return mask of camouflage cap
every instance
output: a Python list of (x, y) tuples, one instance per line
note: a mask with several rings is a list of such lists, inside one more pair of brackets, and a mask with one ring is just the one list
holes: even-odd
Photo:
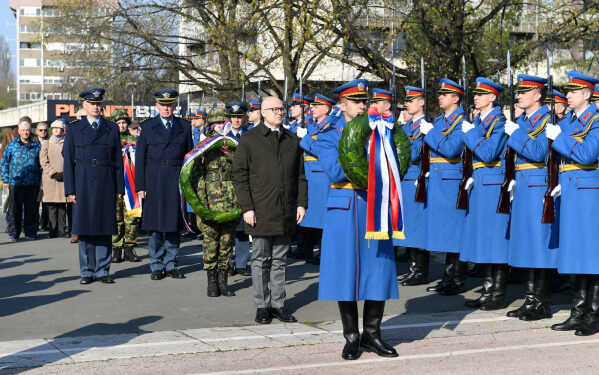
[(123, 119), (129, 124), (131, 123), (131, 120), (126, 110), (124, 109), (119, 109), (114, 111), (111, 115), (110, 120), (114, 122)]
[(224, 122), (230, 119), (229, 115), (225, 108), (221, 107), (219, 107), (212, 109), (208, 114), (207, 121), (209, 126), (210, 125), (219, 122)]

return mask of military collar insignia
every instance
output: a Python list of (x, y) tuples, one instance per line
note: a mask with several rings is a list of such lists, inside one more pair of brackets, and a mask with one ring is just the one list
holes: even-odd
[(456, 114), (452, 114), (450, 118), (449, 117), (449, 121), (453, 121), (456, 117)]
[(531, 120), (535, 123), (537, 123), (539, 119), (542, 115), (543, 114), (538, 114)]

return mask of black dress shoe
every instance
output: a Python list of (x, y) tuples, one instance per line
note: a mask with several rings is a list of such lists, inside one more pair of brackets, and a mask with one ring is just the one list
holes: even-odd
[(370, 349), (374, 351), (378, 355), (384, 357), (398, 357), (398, 354), (394, 348), (386, 343), (378, 337), (373, 336), (367, 333), (363, 333), (361, 337), (360, 344), (361, 347)]
[(466, 290), (465, 286), (463, 285), (459, 285), (455, 283), (451, 282), (447, 287), (440, 290), (438, 290), (438, 294), (445, 296), (452, 296), (460, 294), (465, 292)]
[(428, 284), (428, 276), (422, 273), (418, 272), (412, 274), (411, 277), (404, 279), (401, 283), (402, 286), (416, 286), (421, 285)]
[(80, 284), (84, 285), (93, 283), (94, 282), (94, 278), (92, 277), (82, 277), (80, 280)]
[(185, 278), (185, 275), (177, 270), (178, 269), (172, 269), (174, 270), (166, 271), (166, 276), (177, 279), (181, 279)]
[(439, 292), (444, 289), (448, 287), (449, 283), (449, 281), (447, 280), (443, 280), (441, 281), (435, 285), (426, 288), (427, 293), (428, 292)]
[(102, 283), (107, 284), (111, 284), (115, 283), (114, 279), (113, 279), (109, 276), (104, 276), (97, 279), (98, 280)]
[(480, 308), (481, 310), (486, 311), (491, 311), (503, 309), (507, 308), (507, 304), (505, 300), (506, 299), (497, 299), (489, 301), (488, 301), (482, 304)]
[(257, 323), (264, 324), (270, 324), (272, 320), (272, 318), (268, 308), (258, 308), (256, 314), (255, 320)]
[(578, 336), (590, 336), (596, 334), (599, 330), (599, 319), (597, 318), (587, 318), (585, 322), (575, 331), (575, 335)]
[(271, 308), (270, 311), (271, 316), (276, 318), (282, 322), (288, 322), (290, 323), (297, 322), (297, 319), (283, 308)]
[(163, 271), (153, 271), (151, 275), (151, 280), (161, 280), (165, 278), (166, 276), (165, 272)]
[(251, 276), (251, 271), (246, 268), (236, 268), (236, 273), (243, 276)]
[(567, 320), (561, 323), (555, 324), (551, 326), (551, 329), (557, 331), (564, 331), (577, 330), (583, 327), (584, 325), (584, 317), (570, 316)]

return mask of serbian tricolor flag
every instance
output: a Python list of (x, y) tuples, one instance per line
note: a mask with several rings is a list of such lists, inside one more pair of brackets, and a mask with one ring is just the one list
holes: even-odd
[(122, 148), (122, 152), (124, 171), (125, 192), (124, 199), (127, 216), (137, 217), (141, 217), (142, 209), (141, 202), (136, 192), (134, 179), (135, 173), (135, 144), (127, 144), (123, 143)]
[[(391, 229), (393, 238), (405, 240), (402, 204), (403, 206), (398, 162), (392, 132), (394, 124), (391, 112), (387, 111), (380, 115), (377, 108), (371, 107), (368, 113), (370, 127), (372, 131), (368, 144), (368, 154), (369, 164), (368, 177), (367, 218), (366, 239), (384, 240), (389, 239), (389, 230)], [(388, 228), (390, 223), (393, 228)]]

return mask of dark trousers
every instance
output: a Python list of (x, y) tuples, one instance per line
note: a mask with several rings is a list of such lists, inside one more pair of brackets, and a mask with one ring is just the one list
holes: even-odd
[(111, 263), (111, 253), (112, 249), (111, 236), (98, 236), (80, 235), (78, 244), (80, 265), (80, 273), (81, 277), (90, 277), (94, 276), (97, 278), (108, 276)]
[(45, 203), (48, 213), (48, 224), (49, 236), (53, 237), (64, 234), (66, 230), (66, 203)]
[(297, 249), (297, 254), (302, 254), (306, 257), (311, 258), (316, 244), (321, 240), (322, 234), (322, 229), (317, 228), (305, 227), (298, 226), (297, 229), (298, 234)]
[(230, 266), (239, 269), (247, 269), (247, 264), (250, 258), (250, 247), (249, 236), (242, 231), (237, 231), (235, 234), (235, 257), (230, 259)]
[(149, 236), (149, 246), (150, 266), (152, 272), (165, 270), (170, 271), (177, 268), (177, 263), (176, 256), (179, 249), (180, 241), (180, 233), (176, 232), (164, 232), (150, 231)]
[(48, 203), (41, 202), (41, 214), (39, 223), (40, 225), (40, 229), (48, 232), (49, 228)]
[(71, 232), (72, 230), (73, 210), (73, 203), (69, 202), (67, 202), (66, 211), (67, 218), (68, 232)]
[(39, 214), (38, 211), (39, 206), (38, 202), (39, 186), (19, 185), (11, 185), (9, 199), (9, 214), (10, 214), (8, 226), (10, 236), (16, 238), (20, 236), (22, 228), (24, 228), (26, 236), (33, 236), (37, 235)]

